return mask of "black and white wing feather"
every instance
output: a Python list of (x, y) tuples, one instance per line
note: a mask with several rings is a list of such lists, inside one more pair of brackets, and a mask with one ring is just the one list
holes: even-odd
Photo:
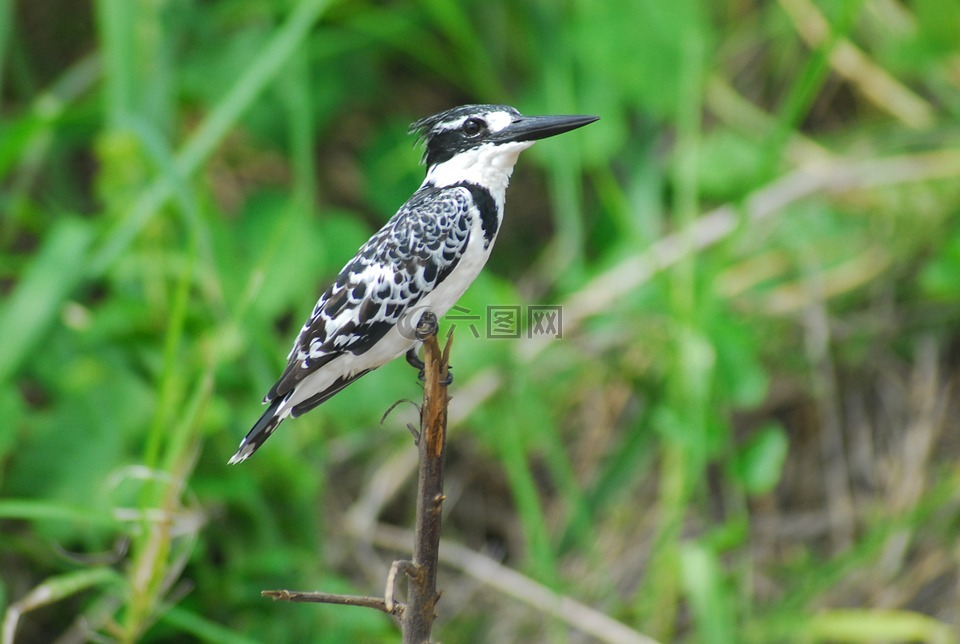
[(466, 248), (470, 230), (469, 195), (464, 188), (438, 189), (425, 188), (417, 192), (384, 227), (368, 240), (353, 259), (342, 269), (333, 285), (321, 296), (295, 342), (285, 370), (263, 401), (270, 402), (291, 392), (305, 377), (345, 352), (359, 355), (370, 349), (453, 270)]
[[(365, 364), (362, 360), (336, 361), (339, 357), (361, 356), (370, 350), (453, 271), (466, 249), (475, 212), (470, 192), (464, 187), (437, 188), (428, 185), (423, 187), (372, 237), (361, 247), (355, 257), (342, 269), (334, 283), (321, 296), (299, 334), (289, 355), (285, 370), (263, 400), (271, 405), (246, 436), (231, 463), (245, 460), (264, 442), (286, 416), (299, 416), (320, 404), (358, 378), (395, 356), (391, 355), (381, 362)], [(304, 391), (314, 379), (307, 378), (325, 367), (338, 371), (313, 391)], [(340, 368), (337, 364), (351, 362), (352, 368)]]

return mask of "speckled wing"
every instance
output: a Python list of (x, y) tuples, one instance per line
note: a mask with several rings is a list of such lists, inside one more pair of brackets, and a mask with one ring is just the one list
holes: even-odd
[[(460, 259), (467, 245), (473, 216), (469, 191), (461, 187), (437, 188), (423, 187), (360, 249), (355, 257), (342, 269), (333, 285), (323, 293), (295, 342), (283, 374), (264, 399), (266, 403), (287, 395), (307, 376), (347, 351), (359, 356), (377, 343), (402, 317), (449, 275)], [(344, 374), (327, 391), (314, 393), (309, 403), (294, 411), (295, 416), (322, 402), (364, 373)]]

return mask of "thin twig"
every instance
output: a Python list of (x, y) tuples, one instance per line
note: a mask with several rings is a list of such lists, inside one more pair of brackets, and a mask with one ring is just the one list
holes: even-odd
[(398, 617), (402, 617), (404, 606), (400, 604), (395, 604), (388, 610), (384, 598), (367, 596), (348, 595), (319, 592), (307, 592), (283, 590), (266, 590), (261, 592), (261, 596), (271, 598), (278, 601), (284, 601), (304, 603), (320, 603), (355, 606), (375, 609), (385, 613), (394, 615)]
[[(347, 514), (348, 528), (350, 533), (360, 535), (368, 533), (376, 523), (384, 508), (393, 502), (415, 472), (418, 464), (418, 453), (403, 447), (397, 449), (367, 480), (364, 489)], [(465, 421), (471, 412), (498, 390), (502, 378), (497, 374), (495, 369), (491, 367), (479, 372), (467, 382), (458, 385), (456, 398), (451, 400), (448, 412), (448, 424), (456, 425)]]

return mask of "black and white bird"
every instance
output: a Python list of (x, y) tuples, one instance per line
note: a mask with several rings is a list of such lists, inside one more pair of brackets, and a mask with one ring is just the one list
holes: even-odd
[(365, 374), (402, 355), (418, 366), (416, 328), (423, 311), (441, 317), (456, 303), (487, 262), (503, 218), (506, 188), (519, 154), (537, 140), (570, 131), (598, 120), (593, 116), (522, 116), (516, 109), (503, 105), (466, 105), (416, 121), (410, 128), (424, 141), (427, 172), (423, 184), (399, 210), (349, 261), (329, 288), (320, 297), (295, 342), (282, 375), (262, 400), (269, 406), (245, 437), (229, 463), (243, 462), (257, 450), (285, 418), (301, 416), (322, 403)]

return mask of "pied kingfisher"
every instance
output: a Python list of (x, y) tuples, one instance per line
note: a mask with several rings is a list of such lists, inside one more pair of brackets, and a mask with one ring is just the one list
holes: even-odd
[(330, 398), (355, 380), (404, 353), (411, 364), (423, 368), (416, 352), (420, 345), (414, 333), (422, 313), (428, 310), (440, 318), (454, 305), (486, 264), (502, 221), (507, 186), (519, 153), (541, 139), (579, 128), (598, 119), (593, 116), (523, 116), (514, 108), (502, 105), (466, 105), (416, 121), (411, 128), (425, 144), (426, 177), (419, 189), (343, 268), (334, 283), (320, 297), (295, 342), (282, 375), (262, 400), (270, 405), (242, 441), (230, 464), (242, 462), (255, 452), (286, 417), (302, 415)]

